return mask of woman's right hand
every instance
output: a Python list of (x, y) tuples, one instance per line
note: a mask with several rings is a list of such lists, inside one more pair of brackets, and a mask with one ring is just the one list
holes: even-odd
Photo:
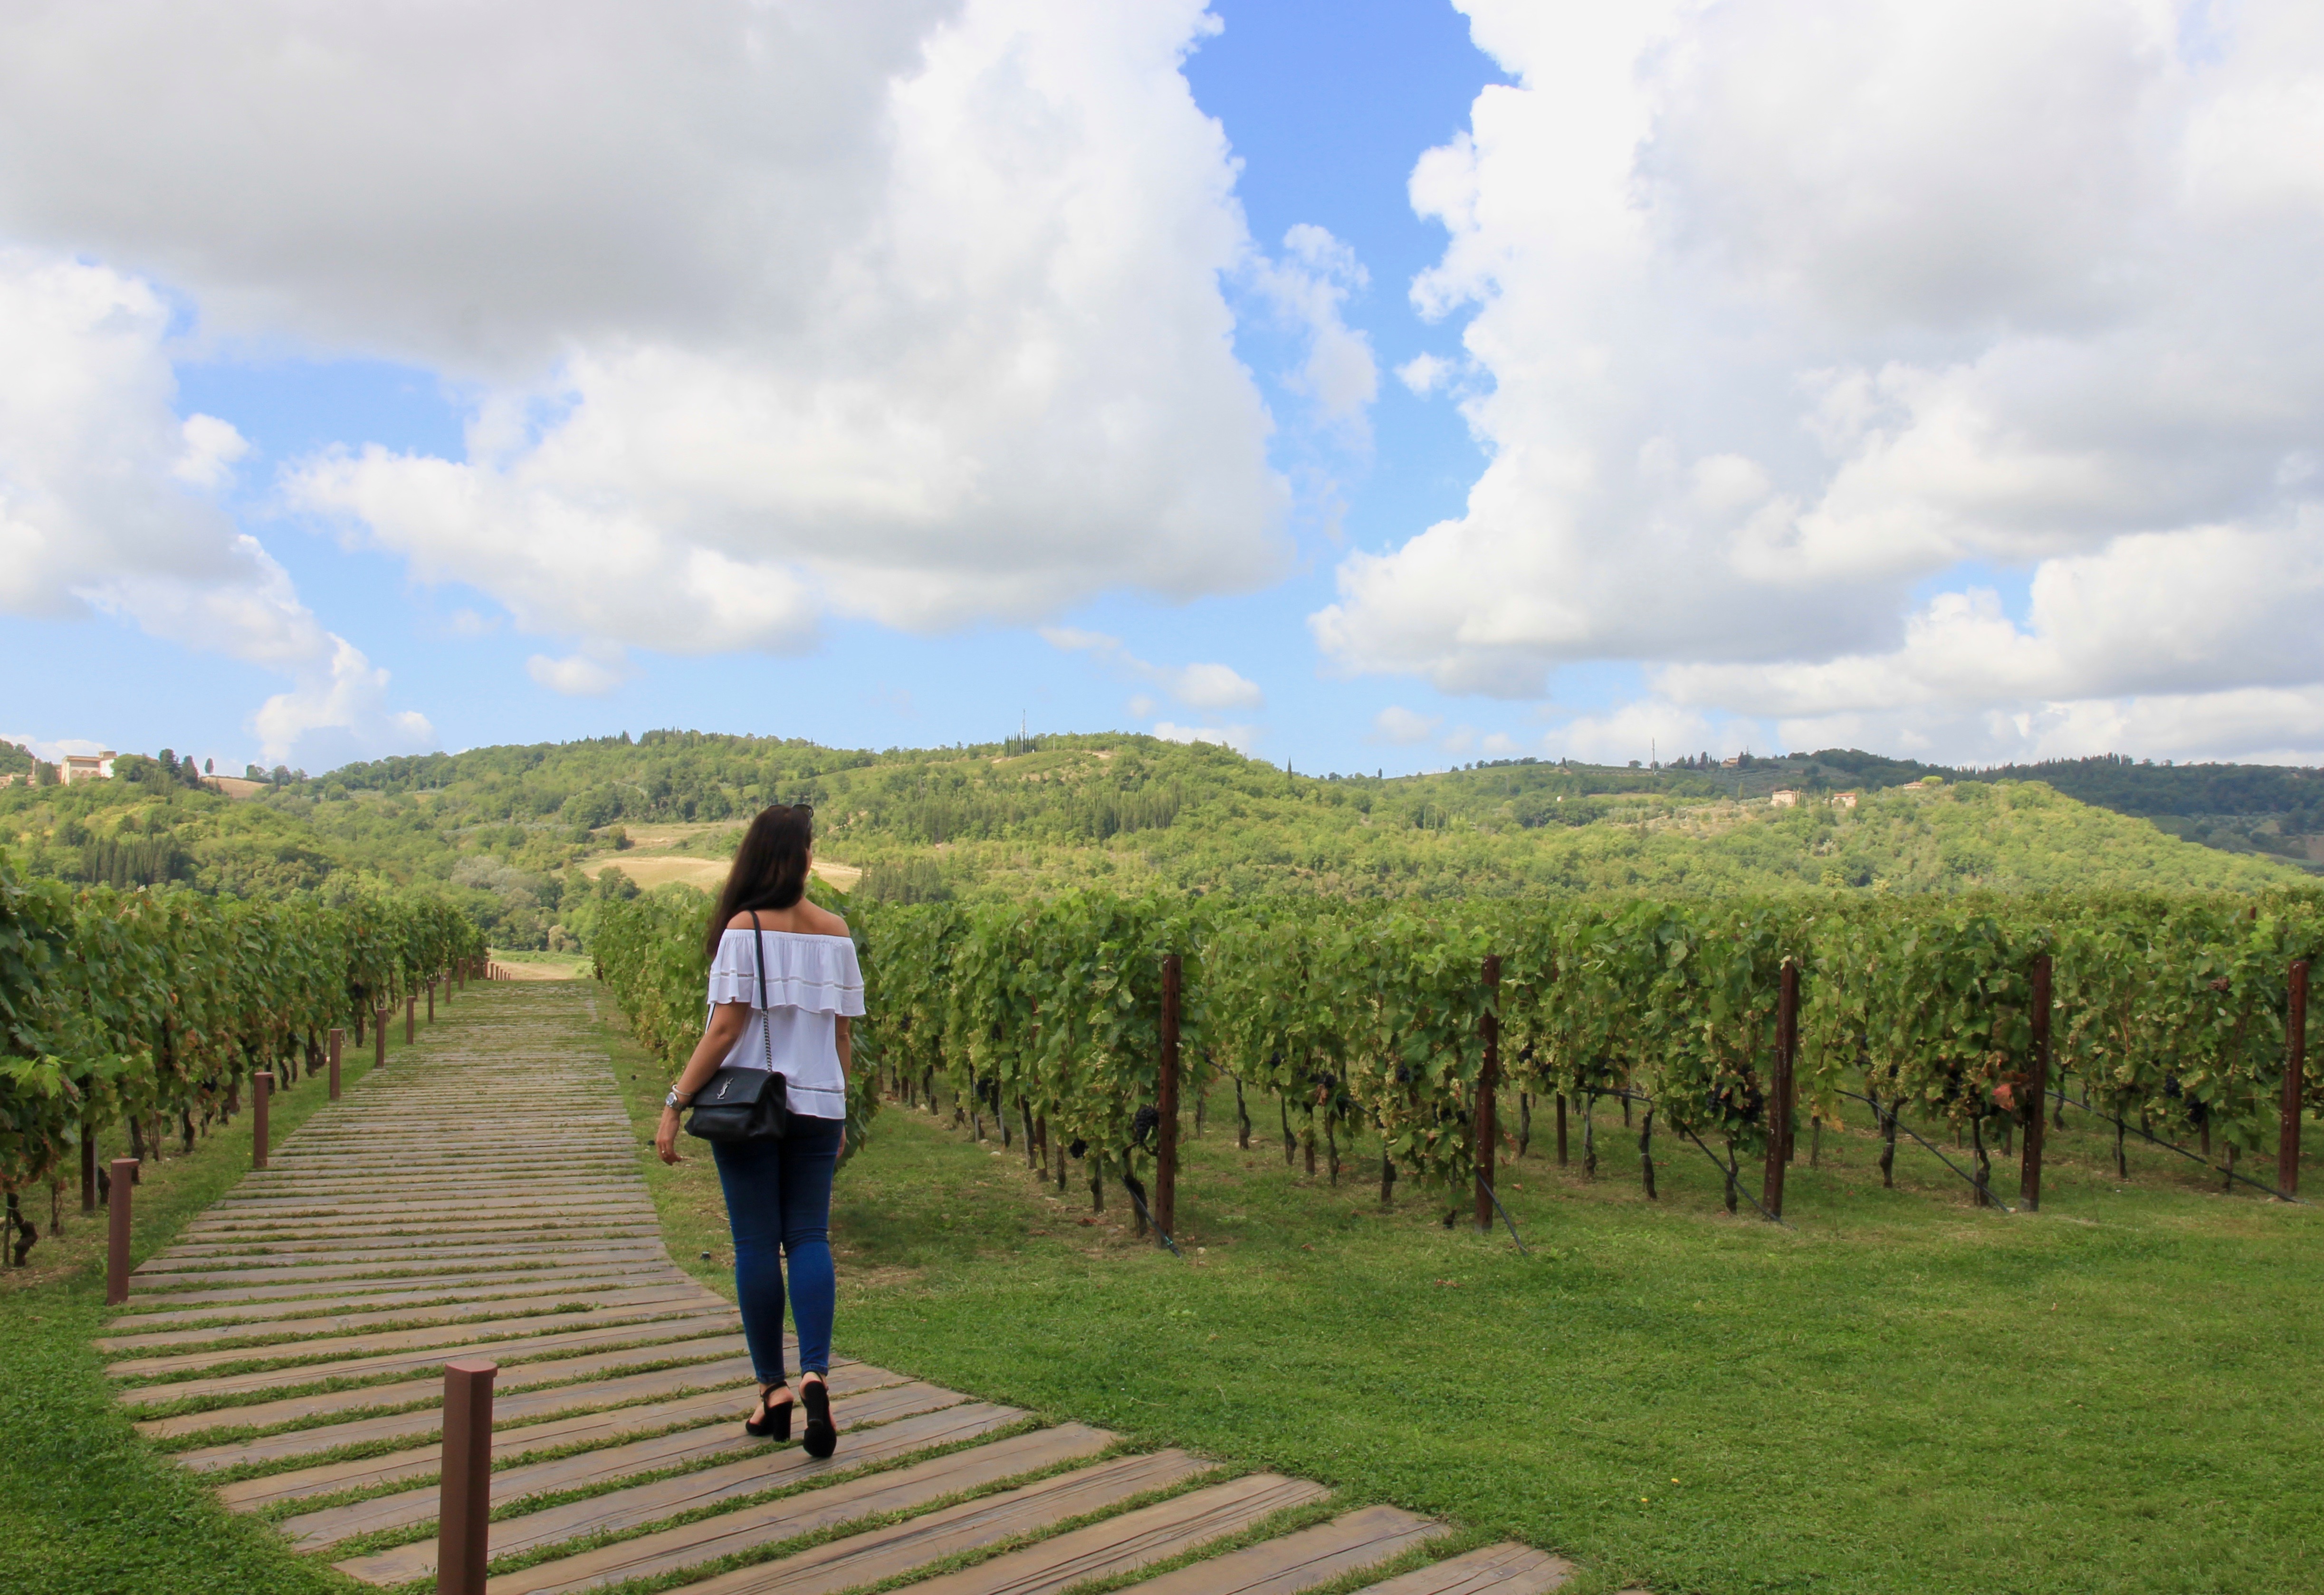
[(680, 1126), (678, 1109), (665, 1106), (655, 1137), (655, 1151), (665, 1164), (673, 1165), (682, 1160), (677, 1150), (677, 1138)]

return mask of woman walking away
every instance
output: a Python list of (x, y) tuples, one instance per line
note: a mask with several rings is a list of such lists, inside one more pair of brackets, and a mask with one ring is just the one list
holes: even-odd
[(801, 1375), (797, 1401), (806, 1411), (803, 1449), (817, 1459), (833, 1455), (837, 1440), (826, 1385), (835, 1306), (835, 1280), (827, 1229), (832, 1186), (844, 1128), (847, 1068), (852, 1060), (851, 1019), (864, 1013), (862, 977), (844, 921), (804, 899), (812, 858), (812, 809), (803, 805), (766, 808), (752, 821), (707, 928), (709, 1019), (703, 1037), (667, 1098), (655, 1148), (665, 1163), (677, 1163), (679, 1114), (722, 1069), (770, 1070), (787, 1081), (788, 1124), (778, 1138), (714, 1139), (711, 1144), (730, 1218), (739, 1306), (761, 1395), (746, 1428), (752, 1436), (789, 1438), (794, 1398), (788, 1383), (782, 1333), (786, 1258)]

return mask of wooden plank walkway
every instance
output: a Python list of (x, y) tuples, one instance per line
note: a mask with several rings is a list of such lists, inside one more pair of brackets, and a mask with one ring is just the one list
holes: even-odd
[[(130, 1299), (98, 1342), (126, 1405), (234, 1509), (265, 1514), (298, 1549), (377, 1586), (433, 1578), (442, 1362), (469, 1353), (498, 1362), (493, 1456), (492, 1595), (555, 1595), (649, 1578), (704, 1595), (831, 1595), (876, 1583), (935, 1595), (1038, 1595), (1169, 1568), (1130, 1587), (1144, 1595), (1292, 1595), (1425, 1550), (1447, 1526), (1386, 1505), (1330, 1513), (1330, 1490), (1310, 1481), (1228, 1470), (1181, 1452), (1129, 1453), (1111, 1434), (1074, 1423), (1039, 1425), (1022, 1412), (841, 1358), (830, 1376), (843, 1441), (828, 1461), (742, 1433), (754, 1389), (733, 1307), (670, 1262), (640, 1171), (640, 1151), (591, 1022), (595, 991), (574, 982), (472, 985), (429, 1039), (327, 1107), (134, 1277)], [(1534, 1548), (1506, 1544), (1467, 1552), (1373, 1584), (1365, 1595), (1537, 1595), (1566, 1581), (1570, 1565)]]

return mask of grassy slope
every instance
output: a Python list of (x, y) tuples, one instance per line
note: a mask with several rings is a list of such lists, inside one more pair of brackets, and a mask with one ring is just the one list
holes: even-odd
[[(1794, 1173), (1790, 1232), (1720, 1212), (1715, 1174), (1693, 1148), (1658, 1141), (1661, 1202), (1638, 1194), (1635, 1139), (1600, 1114), (1600, 1178), (1555, 1168), (1541, 1134), (1501, 1189), (1534, 1251), (1439, 1224), (1443, 1204), (1407, 1185), (1388, 1216), (1359, 1157), (1336, 1188), (1286, 1169), (1261, 1103), (1253, 1150), (1233, 1149), (1229, 1098), (1190, 1153), (1181, 1200), (1184, 1263), (1129, 1240), (1118, 1191), (1093, 1226), (1085, 1189), (1037, 1189), (1020, 1157), (892, 1105), (836, 1194), (844, 1350), (983, 1396), (1332, 1482), (1355, 1499), (1388, 1499), (1565, 1552), (1588, 1564), (1587, 1591), (1637, 1581), (1658, 1590), (2236, 1591), (2312, 1586), (2308, 1553), (2324, 1539), (2324, 1464), (2310, 1443), (2324, 1341), (2312, 1314), (2319, 1213), (2213, 1191), (2200, 1171), (2135, 1150), (2133, 1183), (2117, 1186), (2080, 1114), (2054, 1146), (2044, 1214), (1978, 1214), (1926, 1152), (1900, 1151), (1900, 1190), (1881, 1191), (1868, 1133), (1826, 1132), (1821, 1167)], [(651, 1176), (679, 1257), (720, 1289), (730, 1260), (707, 1158)], [(668, 1070), (613, 1037), (641, 1136), (649, 1130)]]
[[(329, 1569), (294, 1555), (270, 1529), (220, 1507), (198, 1480), (143, 1443), (113, 1398), (101, 1360), (87, 1344), (102, 1324), (106, 1215), (82, 1216), (70, 1197), (63, 1237), (42, 1236), (25, 1271), (0, 1274), (0, 1588), (64, 1595), (329, 1595), (361, 1588)], [(136, 1191), (134, 1258), (140, 1261), (165, 1246), (182, 1225), (227, 1190), (249, 1166), (249, 1120), (244, 1115), (199, 1143), (192, 1155), (148, 1166)], [(278, 1145), (327, 1100), (319, 1076), (278, 1093), (270, 1111), (270, 1139)], [(351, 1084), (372, 1066), (370, 1046), (346, 1054), (342, 1080)], [(391, 1026), (390, 1057), (403, 1051), (400, 1027)], [(105, 1157), (127, 1156), (126, 1146), (108, 1145)], [(44, 1194), (36, 1211), (46, 1221)]]

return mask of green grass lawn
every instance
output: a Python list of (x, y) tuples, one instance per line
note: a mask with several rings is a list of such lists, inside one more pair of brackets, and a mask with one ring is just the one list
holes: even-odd
[[(2043, 1214), (1978, 1212), (1928, 1152), (1899, 1149), (1899, 1191), (1880, 1190), (1868, 1132), (1825, 1133), (1819, 1167), (1794, 1170), (1789, 1231), (1723, 1213), (1715, 1174), (1693, 1148), (1657, 1139), (1662, 1201), (1646, 1203), (1618, 1109), (1600, 1112), (1596, 1181), (1536, 1154), (1505, 1173), (1501, 1190), (1533, 1251), (1438, 1222), (1448, 1203), (1407, 1183), (1382, 1214), (1375, 1164), (1353, 1155), (1338, 1187), (1286, 1166), (1266, 1102), (1251, 1151), (1235, 1149), (1229, 1093), (1189, 1149), (1181, 1197), (1183, 1261), (1130, 1240), (1120, 1191), (1094, 1216), (1085, 1186), (1037, 1188), (1020, 1156), (893, 1105), (838, 1189), (842, 1350), (991, 1398), (1333, 1483), (1350, 1501), (1387, 1499), (1566, 1553), (1588, 1569), (1579, 1589), (2039, 1591), (2314, 1590), (2324, 1511), (2318, 1407), (2324, 1213), (2215, 1190), (2216, 1176), (2149, 1148), (2120, 1187), (2080, 1113), (2056, 1140)], [(101, 1319), (103, 1219), (71, 1215), (23, 1273), (0, 1278), (0, 1589), (68, 1592), (348, 1590), (339, 1575), (291, 1555), (263, 1524), (233, 1516), (127, 1426), (87, 1344)], [(246, 1117), (185, 1157), (160, 1163), (137, 1193), (141, 1258), (238, 1177), (249, 1160)], [(694, 1148), (681, 1166), (648, 1171), (675, 1255), (724, 1289), (730, 1258), (710, 1159)], [(671, 1071), (608, 1027), (608, 1040), (643, 1139)], [(277, 1097), (276, 1136), (287, 1135), (323, 1099), (319, 1081)], [(571, 988), (611, 1019), (601, 987)]]
[[(88, 1341), (102, 1331), (107, 1214), (81, 1215), (77, 1185), (68, 1193), (63, 1234), (51, 1236), (47, 1193), (23, 1198), (43, 1231), (24, 1270), (0, 1273), (0, 1590), (55, 1595), (306, 1595), (360, 1588), (328, 1568), (293, 1555), (272, 1528), (220, 1507), (199, 1480), (147, 1444), (132, 1427)], [(139, 1262), (165, 1246), (181, 1226), (230, 1187), (251, 1166), (251, 1125), (246, 1111), (183, 1155), (147, 1165), (134, 1194), (134, 1258)], [(275, 1094), (270, 1111), (270, 1143), (277, 1145), (327, 1101), (327, 1084), (319, 1074)], [(361, 1050), (349, 1044), (343, 1056), (342, 1082), (350, 1085), (372, 1067), (369, 1037)], [(389, 1027), (391, 1061), (404, 1049), (398, 1022)], [(99, 1148), (106, 1158), (129, 1154), (117, 1136)]]
[[(2324, 1588), (2324, 1434), (2316, 1392), (2324, 1371), (2324, 1213), (2215, 1189), (2218, 1177), (2157, 1149), (2134, 1150), (2130, 1185), (2111, 1178), (2108, 1147), (2077, 1110), (2052, 1143), (2042, 1214), (1982, 1212), (1925, 1149), (1899, 1148), (1897, 1190), (1881, 1190), (1869, 1129), (1825, 1132), (1816, 1168), (1803, 1145), (1790, 1182), (1789, 1231), (1722, 1212), (1719, 1175), (1693, 1148), (1657, 1138), (1660, 1202), (1645, 1201), (1618, 1108), (1598, 1113), (1599, 1177), (1556, 1167), (1542, 1144), (1503, 1176), (1501, 1192), (1532, 1251), (1440, 1222), (1449, 1203), (1408, 1183), (1379, 1211), (1376, 1143), (1332, 1185), (1286, 1166), (1270, 1098), (1248, 1153), (1235, 1149), (1231, 1088), (1189, 1150), (1180, 1196), (1182, 1261), (1130, 1240), (1119, 1189), (1093, 1224), (1086, 1186), (1038, 1187), (1021, 1157), (892, 1103), (841, 1179), (835, 1210), (843, 1291), (837, 1343), (847, 1352), (988, 1397), (1334, 1484), (1354, 1500), (1385, 1499), (1564, 1553), (1586, 1565), (1583, 1591), (1643, 1584), (1655, 1590), (2245, 1591)], [(694, 1156), (652, 1181), (682, 1259), (723, 1288), (729, 1256), (708, 1157)], [(614, 1041), (642, 1131), (673, 1071)], [(2015, 1164), (1996, 1158), (1996, 1184), (2015, 1199)]]

